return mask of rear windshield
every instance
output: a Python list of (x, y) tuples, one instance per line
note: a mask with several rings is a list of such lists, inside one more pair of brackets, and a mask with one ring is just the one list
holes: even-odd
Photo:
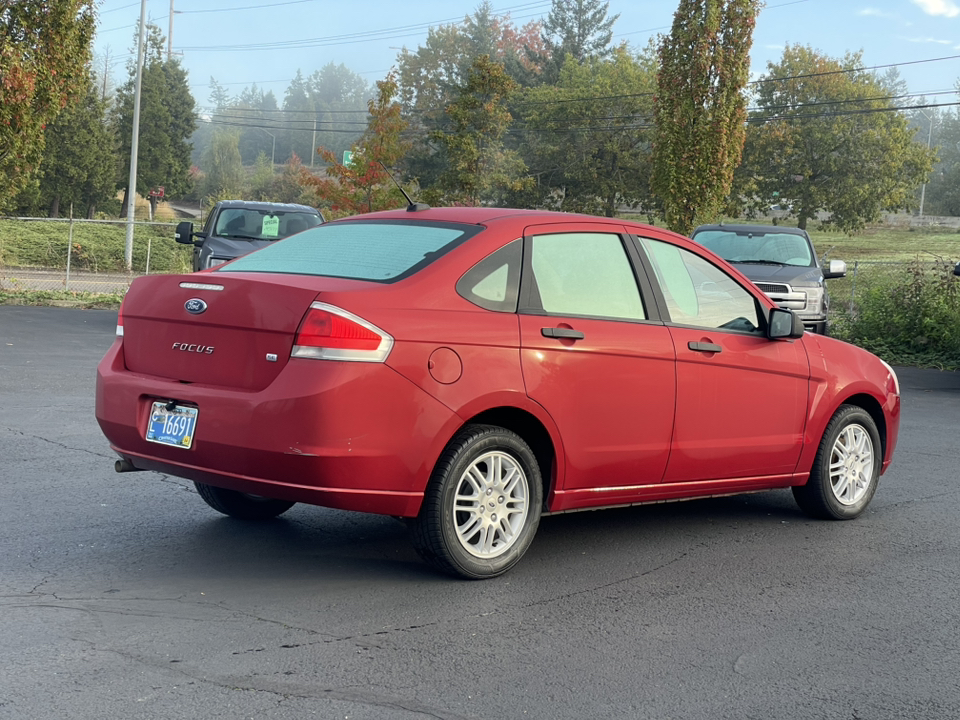
[(482, 229), (478, 226), (402, 221), (352, 221), (324, 224), (242, 257), (221, 268), (216, 272), (259, 272), (338, 277), (383, 282), (391, 282), (413, 274)]
[(243, 208), (224, 208), (219, 214), (213, 234), (221, 237), (230, 238), (265, 240), (274, 240), (291, 235), (321, 224), (323, 219), (317, 214), (297, 211), (272, 211)]
[(693, 239), (729, 262), (772, 264), (809, 267), (814, 265), (814, 257), (809, 244), (804, 237), (790, 233), (743, 231), (705, 230), (694, 235)]

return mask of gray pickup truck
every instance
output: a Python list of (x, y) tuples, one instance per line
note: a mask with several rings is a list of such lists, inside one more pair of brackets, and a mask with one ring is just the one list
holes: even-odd
[(194, 245), (193, 270), (197, 271), (213, 267), (246, 254), (275, 241), (323, 223), (324, 219), (318, 210), (305, 205), (232, 200), (218, 202), (207, 217), (202, 230), (194, 231), (192, 222), (186, 221), (177, 224), (175, 238), (177, 242)]
[(827, 265), (821, 265), (808, 234), (803, 230), (789, 227), (758, 225), (720, 225), (701, 225), (693, 231), (692, 239), (715, 253), (733, 265), (772, 299), (780, 307), (791, 310), (800, 317), (806, 330), (821, 334), (828, 334), (829, 295), (824, 280), (846, 276), (846, 263), (839, 260), (831, 260)]

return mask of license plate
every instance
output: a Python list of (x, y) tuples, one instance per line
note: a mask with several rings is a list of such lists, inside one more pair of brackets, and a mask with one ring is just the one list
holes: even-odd
[(192, 444), (196, 426), (198, 412), (197, 408), (178, 405), (169, 408), (168, 403), (160, 402), (153, 402), (145, 438), (149, 441), (180, 448), (189, 449)]

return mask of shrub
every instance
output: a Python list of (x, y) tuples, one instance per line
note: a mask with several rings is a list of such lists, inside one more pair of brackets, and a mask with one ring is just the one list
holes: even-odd
[(933, 267), (928, 263), (913, 262), (898, 272), (876, 279), (858, 291), (854, 306), (841, 312), (832, 325), (833, 335), (865, 348), (892, 363), (960, 369), (960, 280), (952, 275), (952, 265), (944, 262)]

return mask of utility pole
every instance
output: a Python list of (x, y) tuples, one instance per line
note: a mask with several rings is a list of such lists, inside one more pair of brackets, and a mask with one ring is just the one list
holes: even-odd
[(167, 61), (170, 62), (172, 57), (172, 43), (174, 20), (174, 0), (170, 0), (169, 23), (169, 27), (167, 49)]
[(132, 125), (130, 169), (128, 182), (127, 215), (125, 253), (125, 266), (128, 272), (132, 270), (132, 265), (134, 221), (137, 173), (137, 163), (143, 67), (145, 47), (145, 24), (147, 0), (141, 0), (141, 9), (139, 29), (134, 101), (134, 111)]
[(316, 143), (317, 121), (315, 117), (314, 121), (313, 136), (311, 154), (310, 167), (312, 168), (314, 164), (314, 158), (316, 154)]
[[(919, 110), (929, 122), (928, 132), (927, 149), (930, 150), (932, 137), (932, 130), (935, 116), (930, 116), (922, 110)], [(924, 206), (926, 182), (922, 186), (919, 210), (919, 218), (923, 218), (923, 210)]]

